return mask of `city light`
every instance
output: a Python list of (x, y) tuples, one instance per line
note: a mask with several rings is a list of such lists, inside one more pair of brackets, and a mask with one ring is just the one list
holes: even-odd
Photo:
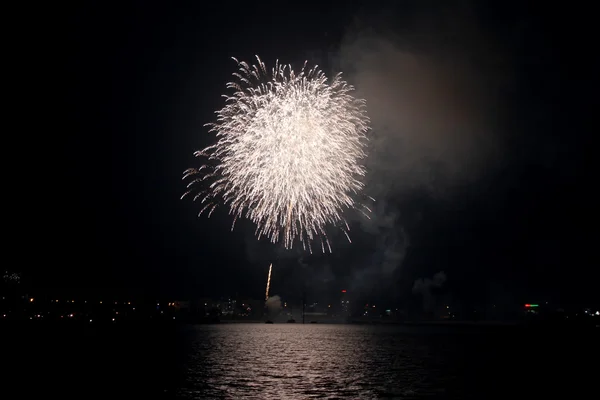
[[(78, 307), (74, 305), (75, 300), (63, 298), (60, 308), (56, 298), (45, 298), (36, 293), (16, 295), (15, 310), (1, 309), (0, 318), (3, 324), (8, 320), (33, 320), (38, 322), (56, 320), (67, 322), (81, 321), (98, 324), (104, 320), (110, 322), (112, 316), (114, 322), (119, 319), (120, 323), (130, 320), (146, 319), (151, 320), (156, 319), (170, 321), (175, 319), (184, 323), (199, 321), (206, 322), (215, 322), (242, 317), (251, 321), (260, 319), (262, 315), (261, 308), (261, 300), (241, 298), (237, 299), (224, 297), (219, 299), (196, 301), (183, 299), (177, 302), (169, 301), (165, 303), (152, 299), (147, 303), (117, 301), (116, 304), (133, 304), (129, 307), (113, 307), (114, 300), (108, 300), (107, 307), (97, 307), (99, 300), (78, 300)], [(364, 317), (373, 318), (406, 318), (407, 311), (392, 307), (389, 303), (363, 303), (362, 310), (351, 310), (349, 302), (343, 294), (348, 291), (344, 289), (333, 289), (333, 298), (338, 290), (337, 301), (330, 303), (323, 298), (305, 299), (304, 305), (307, 309), (307, 315), (316, 318), (331, 319), (341, 322), (345, 320)], [(543, 303), (524, 303), (520, 306), (516, 304), (511, 315), (518, 315), (518, 308), (522, 310), (522, 318), (545, 318), (549, 321), (553, 315), (560, 316), (556, 321), (563, 320), (566, 324), (575, 318), (595, 326), (600, 318), (600, 309), (592, 306), (577, 308), (569, 311), (554, 305), (551, 308)], [(434, 317), (441, 320), (460, 319), (459, 315), (452, 311), (449, 303), (440, 303), (441, 311)], [(277, 312), (290, 317), (298, 304), (290, 303), (290, 307), (281, 298)], [(481, 314), (482, 310), (470, 310), (471, 313)], [(0, 306), (11, 305), (0, 300)]]

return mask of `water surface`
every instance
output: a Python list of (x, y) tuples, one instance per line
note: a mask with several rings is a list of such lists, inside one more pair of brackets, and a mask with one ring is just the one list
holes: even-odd
[(99, 396), (103, 398), (242, 399), (293, 399), (326, 398), (371, 399), (384, 398), (413, 399), (475, 399), (567, 396), (582, 399), (595, 382), (597, 337), (596, 333), (555, 332), (544, 330), (531, 331), (513, 327), (434, 327), (297, 324), (218, 324), (174, 327), (78, 327), (29, 330), (13, 339), (13, 346), (23, 346), (15, 362), (21, 364), (21, 378), (28, 384), (47, 394), (85, 398)]

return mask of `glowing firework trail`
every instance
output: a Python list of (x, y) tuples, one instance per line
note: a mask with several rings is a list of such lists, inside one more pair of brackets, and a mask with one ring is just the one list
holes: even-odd
[(270, 264), (268, 276), (266, 290), (266, 294), (265, 301), (267, 301), (269, 297), (270, 281), (271, 278), (272, 264)]
[(209, 218), (221, 200), (228, 207), (233, 218), (232, 231), (238, 218), (246, 217), (256, 224), (256, 236), (268, 236), (273, 243), (282, 240), (286, 248), (290, 249), (297, 238), (312, 252), (311, 242), (319, 237), (322, 251), (331, 250), (325, 229), (327, 225), (339, 226), (348, 237), (348, 225), (341, 214), (348, 209), (355, 209), (366, 215), (371, 211), (353, 198), (363, 190), (362, 179), (366, 172), (360, 161), (364, 158), (369, 123), (364, 101), (354, 98), (350, 93), (355, 89), (337, 75), (330, 82), (318, 68), (307, 69), (305, 64), (298, 74), (291, 67), (276, 63), (269, 75), (263, 62), (257, 57), (258, 65), (251, 65), (238, 61), (238, 72), (234, 73), (236, 81), (226, 84), (234, 93), (226, 97), (226, 105), (217, 112), (217, 122), (208, 125), (218, 138), (217, 143), (195, 153), (196, 157), (205, 157), (207, 164), (184, 172), (184, 179), (189, 179), (188, 190), (182, 197), (190, 194), (202, 204), (200, 215), (207, 210)]

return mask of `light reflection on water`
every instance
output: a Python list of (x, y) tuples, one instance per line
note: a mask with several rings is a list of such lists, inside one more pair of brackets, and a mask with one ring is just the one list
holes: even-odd
[(415, 399), (440, 399), (587, 398), (597, 380), (596, 362), (598, 350), (596, 332), (549, 328), (528, 330), (517, 327), (397, 326), (376, 326), (301, 324), (232, 324), (171, 326), (146, 324), (94, 326), (51, 325), (6, 327), (0, 333), (6, 337), (0, 358), (3, 368), (2, 386), (7, 393), (20, 393), (21, 398), (61, 398), (202, 399), (291, 399), (324, 398), (372, 399), (384, 398)]
[(188, 334), (193, 342), (184, 369), (185, 376), (178, 391), (178, 397), (189, 398), (246, 398), (269, 399), (273, 398), (298, 399), (315, 397), (330, 398), (340, 397), (373, 399), (383, 397), (408, 398), (449, 395), (449, 385), (456, 377), (451, 369), (443, 365), (447, 349), (424, 336), (411, 334), (399, 327), (338, 325), (258, 324), (231, 324), (194, 327)]

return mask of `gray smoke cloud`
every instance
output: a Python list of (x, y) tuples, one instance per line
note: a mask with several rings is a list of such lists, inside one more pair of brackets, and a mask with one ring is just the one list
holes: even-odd
[(405, 232), (399, 225), (399, 212), (394, 208), (389, 206), (385, 200), (376, 203), (370, 220), (365, 218), (361, 219), (361, 226), (363, 231), (376, 237), (376, 261), (381, 267), (382, 272), (387, 273), (393, 272), (396, 267), (403, 259), (408, 245), (408, 238)]
[(279, 313), (282, 308), (282, 304), (281, 299), (279, 295), (273, 295), (275, 296), (270, 296), (267, 300), (265, 304), (267, 308), (270, 315), (274, 315), (278, 313)]
[(434, 193), (441, 194), (456, 185), (477, 177), (478, 173), (497, 156), (499, 143), (490, 113), (496, 99), (487, 79), (459, 53), (446, 57), (431, 50), (427, 53), (412, 52), (399, 46), (391, 38), (369, 35), (356, 38), (344, 45), (341, 54), (358, 96), (366, 100), (371, 123), (369, 154), (366, 164), (368, 171), (368, 187), (373, 196), (385, 197), (417, 188), (425, 188)]
[(367, 271), (357, 271), (356, 283), (365, 282), (364, 277), (375, 271), (394, 272), (401, 264), (409, 247), (409, 233), (399, 203), (412, 194), (424, 192), (433, 199), (443, 199), (452, 195), (453, 190), (476, 179), (496, 165), (500, 158), (503, 138), (497, 123), (502, 117), (501, 90), (510, 82), (511, 72), (501, 47), (476, 24), (467, 3), (462, 2), (436, 11), (427, 9), (404, 20), (405, 25), (398, 27), (398, 15), (390, 19), (384, 14), (365, 17), (346, 33), (338, 55), (339, 66), (347, 80), (355, 86), (357, 96), (366, 100), (371, 125), (367, 160), (366, 194), (375, 198), (376, 202), (370, 221), (360, 217), (361, 229), (377, 236), (377, 253)]
[(371, 236), (374, 240), (374, 247), (370, 256), (365, 260), (361, 260), (364, 264), (355, 270), (350, 288), (353, 291), (366, 289), (372, 291), (375, 286), (381, 288), (382, 279), (389, 284), (393, 283), (393, 275), (404, 259), (409, 245), (408, 235), (400, 223), (400, 215), (397, 209), (388, 205), (384, 198), (380, 201), (376, 202), (369, 219), (365, 218), (360, 218), (360, 225), (363, 232)]
[(433, 311), (435, 304), (435, 296), (433, 292), (434, 289), (442, 287), (446, 280), (446, 275), (442, 270), (433, 275), (433, 279), (427, 278), (423, 278), (417, 279), (414, 283), (412, 290), (413, 294), (417, 294), (422, 296), (423, 302), (423, 309), (426, 311)]

